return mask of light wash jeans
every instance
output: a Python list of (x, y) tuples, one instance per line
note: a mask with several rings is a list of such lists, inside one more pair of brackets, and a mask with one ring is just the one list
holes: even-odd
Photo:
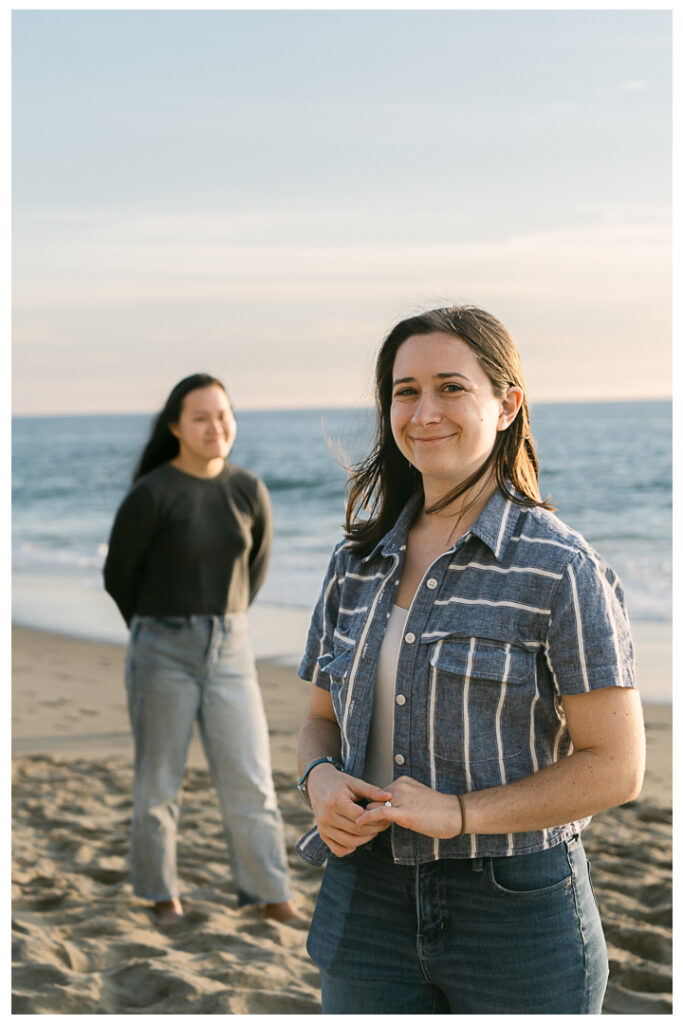
[(271, 772), (268, 730), (250, 642), (246, 612), (219, 617), (163, 618), (133, 617), (126, 667), (129, 712), (135, 743), (134, 811), (132, 829), (131, 866), (134, 890), (138, 896), (157, 902), (179, 895), (176, 860), (176, 836), (180, 805), (180, 792), (193, 724), (196, 719), (219, 800), (231, 865), (240, 904), (281, 902), (291, 897), (283, 832)]

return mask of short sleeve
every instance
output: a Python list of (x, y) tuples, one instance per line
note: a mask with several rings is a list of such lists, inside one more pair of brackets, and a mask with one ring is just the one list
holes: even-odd
[(322, 688), (330, 690), (330, 678), (327, 673), (321, 672), (321, 668), (334, 657), (333, 650), (333, 635), (336, 625), (339, 606), (339, 589), (343, 573), (339, 565), (339, 554), (343, 541), (335, 550), (329, 564), (318, 601), (314, 610), (308, 632), (305, 653), (298, 670), (299, 677), (312, 682)]
[(559, 694), (575, 694), (609, 686), (636, 687), (633, 645), (622, 585), (613, 570), (592, 551), (580, 550), (568, 564), (556, 589), (552, 605), (545, 652)]

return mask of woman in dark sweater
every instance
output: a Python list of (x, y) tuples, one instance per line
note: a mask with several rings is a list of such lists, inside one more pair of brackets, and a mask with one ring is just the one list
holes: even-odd
[(153, 901), (156, 924), (163, 927), (177, 923), (184, 914), (179, 897), (175, 850), (180, 791), (193, 724), (196, 719), (218, 796), (240, 904), (263, 904), (267, 916), (284, 922), (302, 918), (291, 899), (283, 833), (271, 774), (268, 731), (249, 638), (247, 609), (264, 580), (272, 538), (272, 518), (267, 490), (261, 479), (227, 461), (237, 427), (223, 384), (207, 374), (196, 374), (178, 382), (160, 413), (134, 475), (133, 485), (116, 514), (104, 570), (105, 585), (131, 630), (125, 676), (135, 748), (135, 788), (131, 862), (135, 894)]

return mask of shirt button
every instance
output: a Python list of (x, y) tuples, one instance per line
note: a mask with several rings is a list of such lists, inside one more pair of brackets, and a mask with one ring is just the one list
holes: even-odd
[(399, 754), (397, 754), (394, 759), (396, 764), (398, 765), (402, 765), (405, 763), (405, 759), (403, 755)]
[(398, 694), (396, 697), (396, 703), (400, 706), (401, 706), (405, 705), (406, 701), (406, 697), (402, 694)]
[(432, 590), (436, 588), (438, 585), (438, 581), (434, 578), (429, 578), (426, 583), (427, 587)]
[(410, 632), (408, 632), (405, 636), (405, 643), (410, 644), (414, 643), (416, 638), (414, 633)]

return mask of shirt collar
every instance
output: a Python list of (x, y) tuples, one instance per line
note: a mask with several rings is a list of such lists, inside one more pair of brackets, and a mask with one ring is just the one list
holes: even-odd
[[(496, 558), (500, 560), (516, 526), (522, 507), (509, 499), (497, 488), (487, 504), (468, 532), (474, 534), (488, 546)], [(385, 555), (393, 554), (405, 546), (409, 530), (423, 502), (423, 494), (419, 491), (408, 500), (394, 526), (375, 546), (370, 553), (362, 558), (363, 563), (369, 561), (379, 552)]]
[(389, 555), (394, 553), (405, 546), (409, 530), (417, 513), (422, 506), (424, 497), (421, 489), (410, 497), (391, 530), (379, 541), (368, 555), (361, 560), (366, 562), (373, 558), (378, 552)]
[(501, 559), (516, 526), (523, 507), (508, 498), (497, 488), (487, 504), (468, 532), (475, 535), (489, 547), (497, 560)]

